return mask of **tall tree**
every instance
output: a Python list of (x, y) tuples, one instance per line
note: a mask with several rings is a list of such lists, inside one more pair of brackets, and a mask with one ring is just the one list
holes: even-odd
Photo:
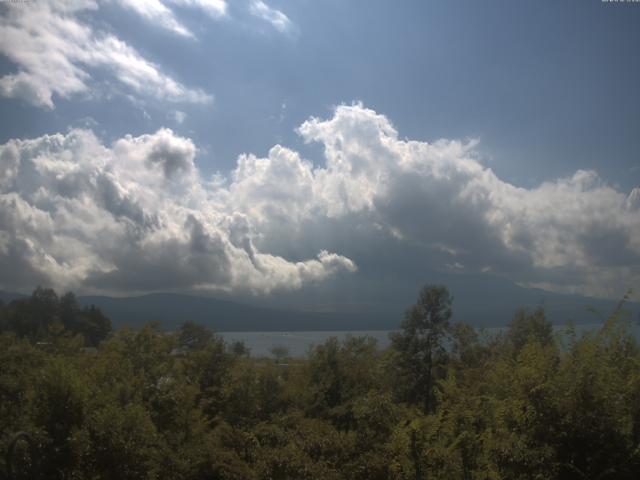
[(421, 404), (426, 412), (433, 412), (435, 408), (435, 403), (433, 391), (439, 369), (443, 365), (446, 353), (444, 347), (444, 342), (450, 331), (449, 320), (452, 314), (451, 305), (453, 300), (447, 288), (442, 285), (425, 285), (420, 292), (416, 303), (407, 310), (405, 318), (401, 325), (401, 331), (391, 335), (392, 344), (397, 355), (397, 365), (400, 371), (400, 378), (406, 390), (405, 395), (409, 401)]
[(548, 321), (542, 308), (537, 308), (533, 313), (529, 313), (526, 309), (521, 308), (516, 313), (509, 325), (507, 335), (507, 339), (517, 351), (521, 350), (527, 342), (532, 341), (538, 342), (543, 346), (550, 345), (553, 341), (553, 333), (552, 324)]
[(196, 350), (204, 349), (212, 340), (214, 336), (213, 332), (205, 326), (188, 320), (183, 323), (179, 331), (179, 343), (181, 347)]

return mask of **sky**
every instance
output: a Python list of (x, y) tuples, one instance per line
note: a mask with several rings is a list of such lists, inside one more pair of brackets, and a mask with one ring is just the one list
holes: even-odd
[(25, 292), (40, 284), (83, 293), (125, 294), (170, 291), (260, 299), (329, 297), (365, 301), (445, 274), (461, 279), (489, 275), (530, 288), (616, 299), (628, 288), (640, 288), (640, 30), (640, 3), (591, 0), (536, 1), (218, 0), (34, 0), (0, 3), (0, 289)]

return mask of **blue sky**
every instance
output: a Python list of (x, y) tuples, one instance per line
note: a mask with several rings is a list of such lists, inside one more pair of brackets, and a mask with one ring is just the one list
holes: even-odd
[[(46, 112), (18, 102), (5, 102), (4, 110), (13, 114), (2, 116), (2, 139), (60, 131), (88, 116), (98, 122), (108, 138), (170, 126), (177, 132), (192, 136), (209, 151), (199, 159), (202, 169), (229, 171), (241, 152), (265, 153), (275, 142), (300, 147), (294, 128), (311, 115), (326, 115), (334, 105), (356, 100), (389, 117), (406, 138), (425, 139), (479, 137), (485, 161), (507, 180), (529, 186), (584, 168), (597, 169), (607, 180), (631, 189), (640, 166), (639, 100), (640, 59), (636, 52), (640, 39), (640, 8), (634, 5), (607, 4), (596, 1), (556, 2), (467, 2), (297, 1), (271, 3), (290, 18), (293, 32), (283, 34), (261, 19), (248, 18), (242, 1), (229, 6), (228, 18), (212, 19), (185, 8), (180, 18), (196, 32), (197, 40), (178, 37), (115, 4), (102, 7), (92, 18), (95, 23), (106, 22), (126, 41), (185, 84), (211, 93), (216, 98), (210, 106), (175, 105), (188, 116), (182, 126), (172, 120), (166, 106), (149, 103), (143, 107), (151, 118), (122, 97), (113, 101), (57, 100), (55, 110)], [(13, 72), (16, 66), (4, 58), (2, 73)]]
[[(214, 292), (250, 291), (260, 295), (310, 288), (344, 275), (372, 283), (364, 272), (377, 271), (379, 276), (405, 274), (391, 265), (413, 264), (402, 256), (419, 255), (427, 271), (493, 272), (523, 285), (609, 297), (640, 279), (640, 212), (640, 89), (640, 4), (587, 1), (328, 1), (118, 0), (99, 2), (72, 0), (1, 5), (0, 46), (0, 145), (19, 160), (6, 160), (5, 198), (3, 266), (23, 265), (24, 279), (0, 278), (5, 288), (24, 288), (37, 280), (57, 286), (109, 292), (167, 290)], [(108, 189), (119, 208), (140, 213), (128, 217), (86, 191), (104, 176), (114, 182)], [(127, 239), (138, 247), (121, 259), (108, 247), (91, 247), (98, 230), (115, 242)], [(74, 169), (86, 172), (85, 187), (66, 190), (54, 183)], [(102, 225), (63, 224), (66, 211), (107, 218)], [(27, 228), (24, 214), (30, 207), (32, 220), (40, 213), (56, 226)], [(83, 254), (75, 257), (50, 238), (71, 237)], [(160, 249), (131, 273), (126, 266), (152, 245)], [(165, 180), (148, 179), (143, 165), (162, 165)], [(195, 268), (203, 259), (194, 253), (198, 232), (207, 239), (201, 253), (208, 267)], [(51, 167), (45, 177), (39, 158), (76, 164)], [(164, 270), (158, 263), (167, 248), (178, 258)], [(410, 182), (409, 168), (422, 180), (411, 187), (416, 195), (400, 195)], [(293, 193), (286, 182), (308, 182), (308, 189)], [(180, 281), (157, 284), (150, 279), (159, 273)], [(420, 143), (415, 152), (404, 151), (408, 140)], [(416, 230), (402, 216), (420, 217)], [(379, 255), (396, 251), (390, 266)], [(332, 232), (321, 243), (314, 231)], [(349, 244), (361, 235), (362, 250)], [(128, 179), (127, 164), (140, 175)], [(56, 194), (43, 202), (42, 189)], [(54, 145), (43, 136), (59, 134)], [(441, 236), (432, 232), (443, 224)], [(25, 203), (21, 211), (14, 197)]]

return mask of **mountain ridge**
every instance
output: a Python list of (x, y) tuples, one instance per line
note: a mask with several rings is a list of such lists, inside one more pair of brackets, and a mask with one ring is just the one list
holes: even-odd
[[(164, 293), (160, 292), (126, 297), (114, 297), (102, 295), (90, 295), (78, 296), (78, 301), (82, 306), (94, 305), (101, 309), (112, 321), (115, 328), (126, 326), (137, 328), (151, 321), (159, 321), (164, 329), (175, 329), (188, 320), (203, 324), (215, 331), (308, 331), (391, 330), (398, 327), (406, 309), (412, 303), (407, 296), (392, 303), (355, 301), (351, 304), (335, 304), (325, 303), (289, 305), (251, 302), (179, 293)], [(534, 309), (543, 306), (550, 321), (555, 324), (562, 324), (570, 320), (576, 323), (592, 323), (604, 320), (618, 305), (619, 301), (598, 299), (571, 294), (560, 294), (525, 287), (509, 282), (500, 281), (493, 283), (487, 280), (487, 276), (462, 282), (448, 280), (454, 297), (453, 310), (453, 321), (463, 321), (477, 327), (498, 327), (507, 325), (518, 308)], [(640, 318), (640, 304), (628, 301), (625, 306), (632, 319)], [(26, 296), (20, 293), (0, 291), (0, 299), (5, 303)], [(598, 317), (594, 318), (592, 311), (598, 312)]]

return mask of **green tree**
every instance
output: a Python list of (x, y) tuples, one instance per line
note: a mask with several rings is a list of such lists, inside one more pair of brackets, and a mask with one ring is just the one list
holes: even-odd
[(368, 337), (355, 337), (349, 336), (341, 343), (333, 336), (311, 352), (305, 373), (304, 408), (312, 415), (330, 419), (338, 428), (347, 429), (353, 427), (355, 402), (370, 391), (380, 389), (382, 377), (375, 339)]
[(40, 287), (37, 287), (30, 297), (12, 301), (6, 308), (6, 315), (5, 320), (7, 329), (15, 332), (18, 336), (28, 338), (31, 342), (43, 341), (47, 336), (49, 328), (52, 324), (59, 321), (58, 297), (54, 290)]
[(178, 333), (178, 338), (180, 346), (185, 348), (198, 350), (200, 349), (204, 349), (214, 337), (213, 333), (209, 328), (191, 321), (187, 321), (182, 324)]
[(147, 411), (141, 405), (132, 404), (122, 407), (112, 405), (89, 414), (84, 428), (78, 430), (69, 440), (74, 452), (78, 459), (75, 472), (78, 478), (96, 478), (134, 480), (159, 478), (159, 438)]
[(401, 325), (401, 331), (391, 335), (392, 345), (396, 353), (398, 372), (405, 398), (411, 402), (421, 404), (426, 412), (432, 412), (435, 407), (434, 387), (437, 380), (442, 374), (442, 367), (445, 361), (446, 355), (444, 343), (450, 332), (449, 320), (452, 314), (451, 305), (453, 300), (445, 286), (441, 285), (426, 285), (420, 292), (416, 303), (407, 310), (405, 319)]
[(107, 337), (111, 330), (111, 321), (95, 306), (80, 308), (75, 295), (70, 292), (58, 297), (54, 290), (38, 287), (30, 297), (13, 301), (2, 310), (0, 325), (3, 330), (9, 330), (15, 332), (18, 336), (27, 338), (33, 342), (50, 342), (52, 335), (57, 337), (62, 329), (71, 334), (79, 334), (83, 336), (85, 344), (96, 346)]
[(538, 342), (543, 346), (550, 345), (553, 341), (553, 332), (551, 323), (547, 320), (543, 309), (540, 307), (530, 314), (526, 309), (519, 309), (510, 323), (507, 334), (507, 338), (516, 351), (520, 350), (525, 344), (531, 340)]
[(248, 356), (250, 355), (250, 350), (243, 341), (239, 340), (235, 340), (237, 341), (232, 342), (229, 348), (230, 352), (239, 357)]
[(35, 435), (40, 444), (41, 465), (42, 473), (46, 478), (59, 479), (67, 478), (68, 472), (72, 470), (75, 463), (74, 453), (69, 442), (70, 437), (81, 427), (86, 417), (90, 387), (84, 380), (82, 372), (73, 363), (72, 358), (67, 357), (51, 357), (40, 373), (40, 378), (34, 392), (34, 397), (31, 403), (32, 414), (35, 425)]
[(271, 355), (274, 357), (276, 363), (280, 363), (286, 360), (289, 356), (289, 350), (286, 346), (280, 345), (275, 345), (270, 350)]
[(102, 313), (100, 309), (93, 305), (86, 307), (84, 307), (80, 313), (80, 326), (77, 332), (84, 335), (86, 343), (92, 346), (98, 346), (108, 335), (112, 329), (111, 320)]

